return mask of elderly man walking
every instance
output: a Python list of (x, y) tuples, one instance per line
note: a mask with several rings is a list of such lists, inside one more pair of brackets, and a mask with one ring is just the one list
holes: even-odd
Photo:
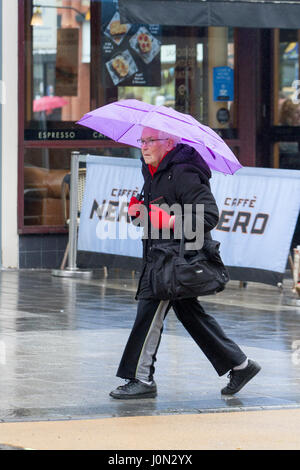
[[(170, 301), (153, 298), (148, 278), (148, 264), (152, 246), (167, 241), (160, 238), (147, 238), (143, 243), (143, 257), (144, 263), (136, 296), (138, 303), (136, 318), (117, 371), (117, 376), (127, 380), (125, 384), (118, 387), (109, 394), (112, 398), (121, 399), (154, 398), (157, 393), (157, 387), (153, 378), (155, 370), (154, 366), (163, 328), (163, 322), (171, 306), (177, 317), (211, 363), (219, 376), (229, 372), (229, 383), (220, 392), (225, 395), (235, 394), (260, 371), (260, 366), (254, 361), (248, 358), (238, 345), (227, 336), (214, 318), (206, 313), (196, 297)], [(204, 204), (204, 239), (211, 239), (210, 231), (218, 224), (218, 209), (210, 188), (209, 180), (211, 176), (209, 167), (195, 149), (185, 144), (181, 144), (179, 139), (173, 136), (151, 128), (144, 128), (141, 137), (142, 159), (142, 171), (144, 179), (144, 200), (131, 199), (128, 211), (131, 216), (141, 216), (145, 207), (152, 226), (159, 231), (168, 228), (172, 231), (174, 227), (174, 217), (151, 203), (162, 200), (170, 206), (177, 203), (183, 208), (186, 203), (194, 207), (198, 204)], [(196, 211), (192, 211), (192, 218)]]

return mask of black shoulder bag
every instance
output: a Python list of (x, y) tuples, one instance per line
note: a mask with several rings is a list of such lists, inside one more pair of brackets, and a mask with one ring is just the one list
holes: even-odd
[(229, 275), (227, 270), (222, 261), (219, 250), (220, 242), (213, 240), (206, 239), (201, 250), (185, 251), (185, 242), (183, 234), (178, 248), (178, 244), (161, 244), (152, 246), (151, 250), (149, 266), (149, 281), (154, 298), (162, 300), (169, 300), (182, 299), (215, 294), (224, 290), (226, 284), (229, 280)]

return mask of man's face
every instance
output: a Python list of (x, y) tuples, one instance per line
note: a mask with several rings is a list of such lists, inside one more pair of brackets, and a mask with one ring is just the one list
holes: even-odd
[[(141, 137), (145, 142), (141, 148), (142, 154), (146, 163), (151, 165), (157, 167), (159, 163), (165, 154), (167, 152), (173, 148), (173, 141), (169, 139), (163, 140), (157, 140), (159, 132), (157, 130), (149, 128), (144, 128)], [(150, 140), (154, 140), (154, 142), (149, 142)]]

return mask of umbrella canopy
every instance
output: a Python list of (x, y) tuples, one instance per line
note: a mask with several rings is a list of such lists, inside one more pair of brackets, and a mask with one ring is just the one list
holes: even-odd
[(163, 131), (176, 136), (180, 137), (183, 144), (187, 144), (195, 148), (207, 163), (211, 169), (224, 173), (231, 174), (238, 170), (241, 166), (233, 153), (219, 135), (210, 128), (200, 123), (190, 115), (178, 112), (171, 108), (163, 106), (156, 106), (133, 99), (134, 100), (123, 100), (111, 103), (88, 113), (81, 118), (77, 123), (95, 130), (101, 133), (115, 141), (136, 147), (140, 147), (137, 141), (141, 136), (143, 128), (148, 127)]
[(57, 96), (44, 96), (42, 97), (34, 100), (33, 103), (33, 111), (35, 112), (48, 111), (65, 106), (68, 102), (67, 100), (61, 97)]

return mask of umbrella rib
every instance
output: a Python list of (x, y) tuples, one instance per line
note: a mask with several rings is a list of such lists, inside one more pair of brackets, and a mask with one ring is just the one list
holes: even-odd
[[(189, 122), (185, 120), (181, 119), (178, 118), (174, 116), (170, 116), (166, 114), (159, 111), (154, 111), (158, 114), (160, 114), (167, 117), (171, 117), (171, 118), (180, 122), (182, 122), (189, 125), (194, 126), (194, 124), (192, 124)], [(153, 113), (155, 112), (153, 111), (149, 111)]]
[[(216, 136), (211, 134), (211, 133), (207, 131), (199, 125), (199, 127), (200, 129), (211, 137), (219, 141), (223, 141), (222, 140), (218, 135), (218, 133)], [(185, 124), (187, 124), (193, 127), (196, 125), (189, 122), (182, 119), (180, 119), (176, 117), (172, 116), (172, 119), (176, 120)], [(168, 115), (159, 111), (156, 111), (157, 113), (168, 117)], [(152, 112), (154, 111), (149, 111)]]
[[(130, 110), (135, 109), (130, 106), (126, 105), (125, 105), (118, 103), (117, 102), (117, 106), (123, 107), (128, 109), (132, 109)], [(152, 111), (140, 109), (136, 109), (136, 111), (140, 111), (146, 113), (152, 112)]]
[(117, 141), (121, 141), (120, 140), (127, 132), (133, 128), (136, 124), (131, 125), (128, 129), (127, 127), (126, 131), (120, 136), (119, 136)]
[(234, 175), (232, 174), (234, 174), (231, 169), (227, 162), (227, 160), (223, 157), (222, 157), (224, 162), (225, 162), (230, 172), (230, 174)]
[[(206, 146), (202, 143), (206, 148), (209, 152), (213, 158), (215, 161), (216, 159), (216, 157), (210, 148)], [(223, 160), (226, 164), (229, 170), (232, 175), (234, 174), (231, 169), (230, 166), (229, 166), (226, 158), (222, 157)], [(193, 142), (187, 139), (182, 139), (187, 142)]]
[[(225, 162), (230, 172), (230, 174), (234, 174), (231, 169), (229, 165), (228, 164), (227, 159), (222, 156), (223, 161)], [(206, 147), (207, 149), (211, 154), (214, 159), (215, 160), (216, 160), (216, 156), (213, 153), (210, 148)]]

